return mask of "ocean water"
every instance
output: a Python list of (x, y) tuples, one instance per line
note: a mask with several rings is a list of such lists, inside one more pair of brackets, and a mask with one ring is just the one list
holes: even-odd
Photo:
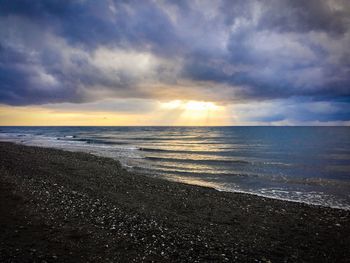
[(83, 151), (98, 155), (118, 159), (128, 169), (148, 175), (185, 183), (211, 187), (221, 191), (244, 192), (268, 197), (346, 209), (350, 209), (350, 127), (0, 127), (0, 141), (11, 141), (23, 144), (64, 149), (74, 151)]

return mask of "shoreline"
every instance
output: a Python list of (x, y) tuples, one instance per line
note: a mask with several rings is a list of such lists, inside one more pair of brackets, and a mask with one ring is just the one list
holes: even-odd
[(159, 178), (159, 179), (166, 180), (169, 182), (178, 183), (188, 185), (212, 189), (219, 192), (230, 193), (237, 194), (250, 195), (263, 198), (274, 200), (279, 200), (279, 201), (295, 203), (308, 205), (309, 206), (321, 207), (332, 209), (337, 209), (346, 211), (350, 211), (350, 205), (349, 207), (335, 206), (329, 205), (319, 204), (297, 200), (290, 199), (286, 198), (282, 198), (274, 197), (262, 194), (249, 192), (241, 190), (235, 190), (231, 191), (217, 188), (213, 187), (196, 184), (192, 184), (186, 183), (180, 181), (163, 178)]
[[(1, 229), (5, 234), (1, 239), (0, 260), (18, 262), (40, 260), (59, 262), (114, 261), (151, 261), (164, 262), (203, 261), (251, 261), (270, 262), (287, 260), (292, 261), (346, 262), (350, 256), (346, 246), (350, 241), (350, 214), (348, 210), (326, 207), (257, 196), (250, 194), (233, 192), (223, 192), (209, 188), (164, 180), (132, 173), (123, 168), (118, 161), (85, 153), (29, 146), (5, 142), (0, 142), (1, 161), (0, 166), (1, 176), (0, 183), (3, 200), (7, 200), (8, 204), (3, 202), (2, 212), (17, 207), (11, 213), (0, 215)], [(12, 224), (9, 218), (16, 219), (20, 222), (19, 226)], [(43, 235), (36, 229), (36, 225), (43, 225)], [(19, 227), (25, 225), (25, 232)]]
[[(178, 183), (187, 185), (191, 185), (199, 187), (209, 188), (219, 192), (246, 194), (269, 199), (278, 200), (289, 202), (298, 203), (304, 204), (312, 206), (317, 206), (335, 209), (339, 209), (347, 211), (350, 211), (350, 205), (346, 206), (342, 206), (334, 205), (324, 204), (309, 202), (301, 200), (296, 200), (288, 198), (283, 198), (277, 197), (256, 193), (240, 190), (229, 190), (217, 188), (213, 186), (206, 186), (203, 184), (194, 184), (183, 182), (180, 180), (174, 180), (170, 178), (162, 177), (151, 177), (152, 178), (156, 178), (161, 180), (165, 180), (169, 182)], [(76, 153), (84, 153), (92, 155), (98, 157), (111, 159), (115, 161), (120, 163), (122, 167), (131, 173), (143, 175), (150, 177), (147, 174), (143, 174), (140, 172), (133, 171), (133, 169), (122, 163), (117, 159), (111, 157), (107, 157), (87, 151), (79, 150), (67, 149), (56, 147), (41, 146), (35, 145), (30, 145), (22, 144), (22, 142), (6, 141), (1, 141), (0, 139), (0, 143), (10, 143), (30, 147), (36, 147), (46, 149), (52, 149), (71, 152)]]

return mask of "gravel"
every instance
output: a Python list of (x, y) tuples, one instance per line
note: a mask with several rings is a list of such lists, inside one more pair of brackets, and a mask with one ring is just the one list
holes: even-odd
[(0, 207), (0, 262), (231, 262), (235, 261), (264, 262), (350, 262), (350, 211), (271, 199), (246, 194), (220, 192), (213, 189), (171, 182), (126, 171), (118, 161), (85, 153), (79, 153), (7, 143), (0, 143), (0, 197), (2, 201)]

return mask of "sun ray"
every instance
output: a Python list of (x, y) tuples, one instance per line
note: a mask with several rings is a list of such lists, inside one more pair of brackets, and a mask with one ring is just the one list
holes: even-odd
[(161, 104), (161, 109), (167, 112), (177, 112), (179, 117), (177, 119), (175, 125), (213, 125), (220, 124), (219, 118), (224, 115), (225, 111), (224, 107), (216, 105), (214, 102), (202, 101), (188, 100), (190, 101), (176, 100), (171, 101), (167, 102)]

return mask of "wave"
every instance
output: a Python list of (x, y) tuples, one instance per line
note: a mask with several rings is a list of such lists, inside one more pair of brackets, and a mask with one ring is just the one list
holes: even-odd
[(153, 174), (158, 174), (166, 176), (186, 176), (187, 179), (192, 178), (200, 178), (205, 182), (210, 178), (224, 177), (239, 178), (254, 178), (257, 180), (269, 181), (277, 183), (281, 183), (290, 185), (293, 184), (309, 186), (333, 187), (337, 187), (341, 192), (340, 188), (344, 191), (349, 191), (350, 187), (350, 182), (345, 182), (340, 180), (320, 178), (293, 178), (281, 175), (273, 175), (254, 173), (235, 172), (225, 171), (192, 170), (167, 167), (148, 168), (142, 167), (136, 167), (141, 170), (149, 172)]
[(76, 138), (76, 136), (74, 135), (65, 135), (64, 138)]
[(167, 162), (171, 162), (190, 163), (196, 163), (215, 164), (226, 164), (231, 163), (244, 164), (248, 164), (251, 162), (243, 160), (239, 160), (219, 159), (192, 159), (172, 158), (157, 157), (149, 156), (148, 156), (144, 158), (146, 159), (156, 161)]
[(134, 170), (138, 170), (144, 172), (154, 174), (159, 174), (168, 176), (173, 175), (181, 175), (189, 177), (187, 178), (195, 177), (199, 177), (205, 180), (205, 177), (230, 176), (233, 177), (257, 177), (259, 176), (254, 174), (236, 173), (225, 171), (211, 171), (195, 170), (189, 171), (191, 170), (182, 169), (160, 168), (161, 167), (155, 168), (138, 167), (134, 167), (133, 166)]
[[(232, 159), (226, 158), (228, 159), (222, 159), (222, 156), (218, 155), (217, 157), (221, 157), (221, 159), (207, 159), (208, 155), (207, 155), (202, 159), (179, 158), (173, 157), (167, 157), (151, 156), (147, 156), (144, 158), (153, 161), (165, 162), (184, 163), (200, 164), (215, 165), (221, 165), (240, 164), (244, 165), (265, 166), (279, 166), (288, 167), (295, 166), (292, 164), (285, 163), (279, 162), (275, 162), (260, 160), (252, 160)], [(216, 152), (210, 152), (210, 154), (216, 154)], [(188, 154), (193, 153), (197, 153), (195, 152), (190, 152), (189, 150)], [(173, 153), (182, 153), (177, 151)]]
[(169, 149), (151, 148), (144, 147), (140, 147), (139, 149), (140, 151), (149, 152), (153, 152), (158, 153), (156, 152), (165, 153), (174, 153), (193, 154), (214, 154), (227, 153), (227, 151), (218, 151), (214, 149), (212, 151), (206, 150), (183, 150)]
[(57, 138), (57, 140), (64, 140), (77, 141), (84, 142), (88, 144), (95, 144), (112, 145), (126, 145), (130, 144), (128, 142), (112, 141), (104, 140), (100, 139), (82, 138), (78, 138), (72, 137), (74, 138), (69, 137), (66, 137), (62, 138)]
[(350, 182), (346, 181), (342, 181), (334, 179), (316, 178), (289, 178), (287, 179), (288, 183), (294, 183), (308, 185), (327, 186), (341, 186), (349, 189), (350, 191)]
[(124, 139), (134, 141), (177, 141), (190, 140), (194, 140), (195, 138), (186, 137), (180, 138), (182, 137), (168, 137), (164, 138), (160, 137), (127, 137)]

